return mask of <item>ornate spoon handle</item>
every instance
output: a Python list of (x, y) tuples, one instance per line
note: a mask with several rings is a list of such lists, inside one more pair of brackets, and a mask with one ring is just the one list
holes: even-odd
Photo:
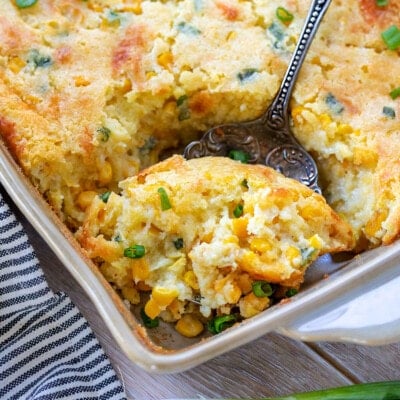
[(289, 101), (300, 70), (308, 50), (322, 19), (332, 0), (313, 0), (298, 41), (287, 70), (280, 87), (272, 103), (262, 118), (264, 122), (272, 129), (281, 130), (287, 128), (286, 131), (290, 134), (288, 130), (289, 124), (288, 111)]

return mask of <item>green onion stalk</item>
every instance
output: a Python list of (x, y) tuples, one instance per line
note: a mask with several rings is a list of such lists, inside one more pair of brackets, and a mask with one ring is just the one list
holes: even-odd
[(378, 382), (357, 384), (341, 387), (315, 391), (304, 393), (300, 393), (282, 397), (266, 398), (261, 398), (257, 400), (396, 400), (400, 399), (400, 381), (388, 381), (384, 382)]

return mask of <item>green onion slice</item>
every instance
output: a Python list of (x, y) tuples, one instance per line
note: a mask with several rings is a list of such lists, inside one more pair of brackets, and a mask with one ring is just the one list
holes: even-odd
[(164, 211), (172, 208), (169, 198), (166, 191), (163, 187), (161, 187), (157, 190), (160, 196), (161, 206), (162, 211)]
[(389, 1), (390, 0), (376, 0), (376, 5), (379, 7), (384, 7), (388, 5)]
[(292, 288), (288, 289), (285, 293), (286, 298), (287, 297), (291, 297), (297, 294), (298, 292), (298, 290), (294, 288)]
[(248, 189), (249, 188), (248, 181), (246, 178), (242, 180), (241, 184), (244, 188)]
[(394, 109), (392, 107), (384, 106), (382, 110), (382, 112), (387, 118), (394, 119), (396, 117), (396, 113)]
[(136, 244), (124, 249), (124, 256), (133, 259), (142, 258), (145, 254), (145, 246)]
[(233, 216), (234, 214), (235, 218), (237, 218), (241, 217), (243, 214), (243, 206), (242, 204), (238, 204), (233, 211)]
[(390, 95), (393, 100), (400, 96), (400, 87), (398, 87), (394, 89), (390, 92)]
[(400, 399), (400, 381), (389, 381), (387, 382), (383, 381), (381, 382), (376, 382), (359, 384), (321, 390), (294, 394), (282, 397), (266, 398), (262, 400), (333, 400), (337, 399), (346, 400), (381, 400)]
[(108, 128), (103, 126), (99, 128), (98, 127), (97, 131), (100, 135), (101, 139), (102, 142), (106, 142), (108, 141), (111, 134), (111, 130)]
[(247, 164), (250, 157), (249, 158), (249, 154), (241, 150), (230, 150), (228, 154), (229, 157), (234, 160), (238, 161), (242, 163)]
[(99, 194), (99, 198), (105, 203), (107, 203), (111, 194), (111, 191), (106, 191), (108, 192), (105, 192), (101, 194)]
[(395, 25), (393, 25), (381, 33), (381, 36), (387, 47), (391, 50), (396, 50), (399, 46), (400, 48), (400, 29)]
[(208, 322), (207, 327), (210, 332), (214, 334), (217, 334), (230, 327), (238, 320), (237, 316), (233, 314), (229, 314), (231, 315), (224, 315), (218, 316), (214, 318)]
[(38, 0), (16, 0), (16, 4), (18, 8), (27, 8), (32, 6), (37, 3)]
[(290, 12), (283, 7), (278, 7), (276, 10), (276, 15), (278, 19), (282, 22), (287, 23), (292, 21), (294, 17)]
[(258, 297), (267, 297), (271, 296), (274, 292), (274, 288), (268, 282), (261, 280), (259, 281), (254, 281), (252, 284), (252, 290), (255, 296)]
[(140, 312), (141, 317), (145, 327), (150, 328), (154, 328), (159, 326), (159, 318), (157, 317), (153, 319), (148, 316), (145, 312), (143, 308), (142, 308)]
[(179, 250), (183, 248), (184, 244), (183, 238), (177, 238), (177, 239), (173, 241), (174, 245), (177, 250)]

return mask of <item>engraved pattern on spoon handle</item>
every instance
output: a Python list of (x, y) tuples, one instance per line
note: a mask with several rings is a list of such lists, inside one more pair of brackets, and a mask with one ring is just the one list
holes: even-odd
[[(284, 77), (280, 87), (272, 103), (262, 118), (264, 123), (272, 129), (279, 130), (281, 135), (286, 133), (281, 131), (289, 126), (288, 109), (289, 101), (300, 70), (308, 50), (322, 19), (332, 0), (313, 0), (298, 41), (289, 64), (289, 67)], [(290, 136), (290, 133), (285, 134)], [(286, 138), (291, 140), (291, 137)]]

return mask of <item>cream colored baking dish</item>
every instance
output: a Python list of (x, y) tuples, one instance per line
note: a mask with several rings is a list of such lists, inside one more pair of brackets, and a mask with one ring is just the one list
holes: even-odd
[(20, 170), (3, 144), (0, 144), (0, 181), (22, 212), (48, 244), (90, 297), (120, 347), (132, 361), (149, 371), (158, 372), (175, 372), (187, 369), (253, 340), (270, 331), (276, 331), (288, 336), (305, 341), (325, 340), (354, 342), (369, 345), (379, 345), (394, 342), (400, 339), (400, 240), (392, 245), (364, 253), (352, 259), (344, 257), (332, 258), (328, 256), (321, 257), (309, 270), (303, 290), (289, 301), (273, 306), (262, 313), (214, 336), (205, 336), (199, 339), (187, 339), (177, 334), (171, 326), (164, 324), (158, 328), (146, 331), (89, 260), (84, 257), (72, 235), (62, 224)]

